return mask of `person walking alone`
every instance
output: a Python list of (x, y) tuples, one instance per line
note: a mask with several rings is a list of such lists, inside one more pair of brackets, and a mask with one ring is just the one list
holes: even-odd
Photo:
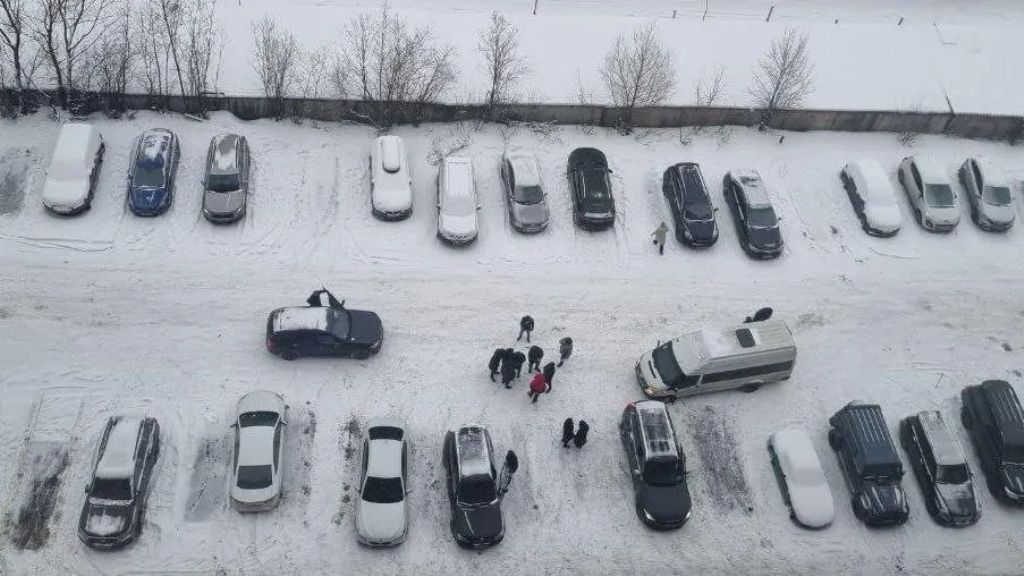
[(589, 426), (586, 421), (581, 419), (579, 422), (579, 426), (577, 431), (574, 437), (574, 443), (577, 448), (580, 449), (586, 444), (587, 440), (587, 435), (589, 431)]
[(564, 337), (559, 342), (559, 349), (560, 359), (557, 365), (558, 367), (562, 366), (565, 360), (569, 358), (573, 350), (573, 341), (571, 337)]
[(534, 328), (534, 321), (532, 317), (528, 315), (526, 315), (521, 318), (520, 325), (520, 332), (517, 338), (517, 342), (521, 340), (524, 334), (525, 334), (527, 342), (528, 344), (530, 341), (531, 333)]
[(495, 377), (499, 372), (499, 368), (505, 354), (505, 349), (499, 349), (501, 348), (495, 350), (490, 359), (488, 365), (490, 372), (490, 378), (492, 382), (495, 382)]
[(575, 437), (573, 419), (567, 417), (563, 423), (561, 442), (562, 440), (563, 447), (567, 448), (569, 447), (569, 443), (573, 441)]
[(654, 240), (654, 244), (658, 246), (660, 256), (664, 254), (664, 248), (668, 231), (668, 227), (663, 220), (656, 230), (651, 234)]
[(535, 404), (540, 394), (547, 392), (547, 385), (543, 373), (537, 372), (531, 381), (530, 385), (530, 389), (528, 394)]
[(528, 352), (528, 358), (529, 362), (528, 371), (533, 372), (540, 371), (540, 364), (544, 354), (543, 349), (537, 346), (531, 346)]

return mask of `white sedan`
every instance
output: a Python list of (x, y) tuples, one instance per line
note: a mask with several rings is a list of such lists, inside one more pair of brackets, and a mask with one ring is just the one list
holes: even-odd
[(67, 123), (61, 129), (47, 175), (42, 194), (42, 200), (45, 207), (57, 214), (68, 215), (76, 214), (89, 209), (94, 192), (104, 154), (105, 146), (98, 130), (93, 125), (82, 123)]
[(793, 520), (804, 527), (817, 529), (829, 526), (834, 519), (834, 501), (820, 462), (810, 439), (805, 432), (795, 429), (784, 429), (771, 435), (768, 445), (771, 462), (784, 499), (790, 510), (790, 515)]
[(892, 236), (899, 232), (902, 218), (893, 186), (880, 165), (874, 160), (867, 159), (847, 164), (841, 172), (841, 178), (854, 210), (861, 222), (863, 229), (870, 235), (884, 237)]
[(255, 512), (271, 510), (277, 506), (281, 497), (282, 481), (283, 451), (285, 440), (285, 417), (286, 406), (281, 395), (267, 391), (255, 391), (244, 396), (238, 401), (235, 427), (235, 448), (233, 458), (230, 497), (235, 508), (243, 512)]
[(383, 220), (400, 220), (410, 216), (413, 208), (413, 199), (409, 169), (404, 143), (399, 136), (380, 136), (374, 143), (371, 153), (371, 192), (372, 214)]
[(369, 546), (395, 546), (403, 541), (408, 530), (407, 475), (408, 444), (403, 421), (392, 417), (381, 417), (370, 420), (363, 446), (362, 473), (355, 518), (358, 541)]
[(464, 245), (476, 240), (479, 228), (478, 215), (480, 208), (475, 187), (473, 162), (470, 158), (460, 157), (446, 157), (443, 161), (438, 174), (438, 237), (445, 242), (456, 245)]

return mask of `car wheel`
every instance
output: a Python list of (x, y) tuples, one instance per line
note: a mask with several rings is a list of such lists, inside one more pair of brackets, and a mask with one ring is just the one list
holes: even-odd
[(996, 500), (1001, 502), (1005, 502), (1006, 498), (1001, 485), (991, 476), (986, 476), (986, 481), (987, 487), (991, 494)]
[(904, 177), (902, 169), (898, 169), (897, 173), (898, 175), (898, 180), (901, 185), (904, 185)]
[(914, 211), (914, 216), (916, 221), (919, 225), (923, 226), (923, 220), (921, 211), (917, 208), (915, 208)]
[(370, 355), (368, 351), (362, 351), (351, 354), (353, 359), (362, 360), (369, 358)]
[(796, 521), (796, 514), (792, 507), (790, 505), (789, 510), (789, 518), (794, 521)]
[(750, 383), (752, 384), (747, 384), (740, 387), (740, 390), (745, 393), (751, 393), (757, 391), (761, 386), (761, 384), (755, 383)]
[(864, 515), (859, 505), (857, 497), (851, 497), (851, 506), (856, 518), (860, 521), (864, 522)]
[(828, 435), (828, 439), (829, 445), (833, 451), (839, 451), (842, 445), (841, 438), (838, 432), (834, 429), (830, 429)]
[(965, 429), (971, 430), (973, 426), (973, 421), (971, 416), (967, 407), (962, 407), (961, 412), (961, 421)]
[(288, 361), (292, 361), (298, 358), (298, 353), (292, 348), (288, 348), (281, 352), (281, 356), (282, 358)]

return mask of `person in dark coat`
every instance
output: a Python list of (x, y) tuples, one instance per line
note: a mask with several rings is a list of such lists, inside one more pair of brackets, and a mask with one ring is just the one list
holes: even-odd
[(585, 421), (581, 419), (579, 423), (578, 429), (574, 437), (574, 443), (577, 448), (582, 448), (586, 444), (587, 440), (587, 435), (589, 431), (589, 426)]
[(528, 352), (528, 356), (529, 364), (528, 369), (530, 372), (541, 371), (540, 363), (544, 354), (543, 349), (537, 346), (531, 346)]
[(561, 367), (565, 360), (569, 358), (573, 349), (573, 341), (571, 337), (565, 337), (559, 340), (559, 349), (560, 359), (557, 366)]
[(514, 351), (511, 357), (512, 359), (512, 364), (515, 368), (516, 372), (516, 378), (519, 378), (521, 374), (521, 369), (523, 364), (526, 363), (526, 355), (518, 351)]
[(550, 362), (545, 365), (543, 369), (543, 373), (549, 393), (552, 387), (552, 381), (556, 371), (556, 367), (554, 362)]
[(514, 475), (518, 469), (519, 462), (517, 456), (514, 451), (508, 450), (505, 460), (505, 468), (509, 476)]
[(567, 448), (569, 447), (569, 443), (573, 441), (575, 437), (573, 419), (570, 417), (563, 422), (562, 435), (562, 441), (563, 447)]
[(490, 359), (488, 365), (490, 372), (490, 379), (495, 383), (495, 377), (499, 372), (499, 368), (505, 355), (505, 349), (499, 349), (501, 348), (495, 350)]
[(503, 385), (507, 388), (511, 388), (510, 383), (516, 376), (516, 366), (513, 358), (515, 353), (513, 349), (506, 349), (500, 366), (501, 378)]
[(529, 344), (531, 333), (534, 328), (534, 321), (532, 317), (528, 315), (526, 315), (521, 318), (520, 325), (520, 332), (517, 341), (521, 340), (525, 333), (527, 341)]
[(528, 395), (532, 400), (535, 404), (539, 396), (539, 395), (548, 391), (548, 387), (543, 374), (538, 372), (533, 378), (530, 383), (530, 388)]

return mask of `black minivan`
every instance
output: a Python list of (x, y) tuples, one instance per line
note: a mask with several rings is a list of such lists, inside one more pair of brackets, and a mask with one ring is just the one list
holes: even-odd
[(901, 482), (904, 472), (903, 466), (896, 451), (881, 409), (878, 405), (854, 401), (846, 405), (830, 418), (829, 445), (835, 451), (852, 496), (851, 502), (855, 516), (869, 526), (901, 525), (909, 517), (909, 507)]
[(675, 226), (675, 236), (682, 243), (696, 247), (712, 246), (718, 240), (718, 229), (715, 216), (717, 209), (712, 204), (698, 164), (689, 162), (675, 164), (668, 168), (663, 174), (663, 191), (672, 212)]
[(906, 454), (925, 498), (928, 512), (939, 523), (947, 526), (958, 527), (973, 525), (980, 518), (980, 508), (975, 493), (970, 467), (958, 442), (939, 411), (931, 410), (911, 415), (901, 421), (899, 432), (900, 443)]
[(978, 385), (965, 387), (961, 392), (962, 406), (961, 416), (963, 425), (969, 432), (986, 478), (989, 491), (999, 500), (1024, 506), (1024, 412), (1015, 391), (1008, 382), (1000, 380), (990, 380)]
[(619, 426), (620, 435), (627, 458), (635, 491), (635, 507), (637, 515), (643, 523), (654, 529), (664, 530), (680, 528), (691, 516), (691, 499), (686, 480), (685, 456), (677, 441), (675, 431), (664, 403), (656, 400), (645, 400), (629, 404), (624, 410)]
[[(383, 338), (382, 322), (375, 312), (348, 309), (325, 289), (315, 291), (307, 300), (308, 307), (284, 307), (273, 310), (268, 317), (266, 329), (266, 344), (268, 351), (287, 360), (293, 360), (302, 356), (350, 357), (363, 360), (380, 351)], [(321, 295), (327, 295), (328, 306), (321, 305)]]

